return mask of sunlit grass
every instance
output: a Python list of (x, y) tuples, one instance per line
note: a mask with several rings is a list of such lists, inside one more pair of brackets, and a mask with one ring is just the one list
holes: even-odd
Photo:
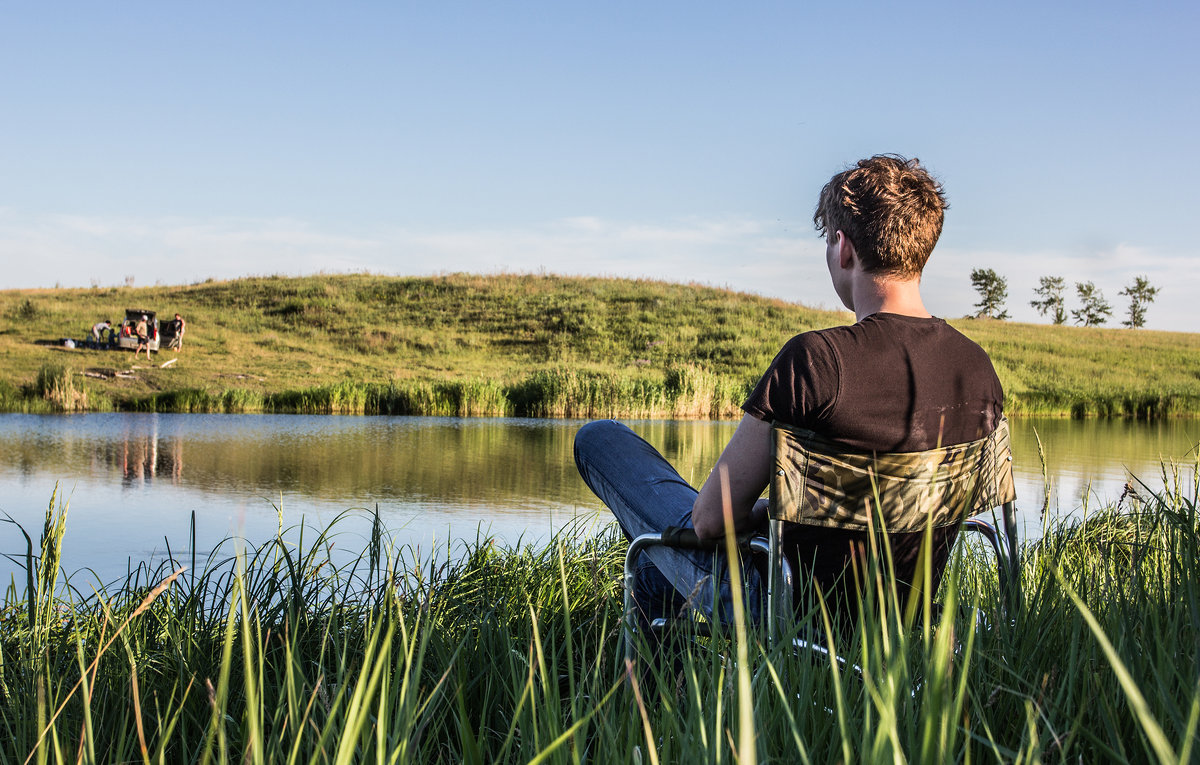
[(69, 524), (53, 500), (40, 540), (28, 540), (28, 578), (9, 587), (0, 608), (0, 761), (301, 762), (415, 761), (447, 762), (736, 762), (738, 752), (755, 751), (759, 761), (1076, 761), (1185, 762), (1191, 755), (1200, 709), (1200, 531), (1194, 475), (1171, 474), (1166, 490), (1052, 529), (1023, 550), (1024, 600), (1010, 621), (1000, 608), (994, 570), (986, 554), (968, 545), (957, 550), (937, 598), (943, 609), (910, 627), (883, 587), (865, 599), (857, 626), (850, 633), (827, 632), (819, 604), (798, 626), (848, 659), (843, 666), (816, 652), (795, 653), (751, 624), (743, 633), (717, 624), (713, 637), (688, 640), (679, 665), (645, 666), (636, 694), (619, 656), (621, 539), (571, 530), (543, 544), (505, 547), (482, 537), (434, 559), (394, 545), (377, 519), (366, 540), (330, 529), (295, 529), (254, 548), (228, 542), (205, 556), (188, 546), (158, 566), (136, 566), (125, 580), (101, 586), (84, 573), (60, 577), (56, 558)]
[[(850, 315), (715, 288), (638, 280), (528, 275), (389, 277), (360, 274), (295, 278), (267, 277), (181, 286), (0, 291), (0, 312), (29, 317), (0, 330), (0, 411), (112, 410), (446, 414), (460, 412), (485, 415), (736, 417), (743, 397), (785, 341), (799, 332), (849, 322)], [(1200, 335), (1139, 330), (1058, 327), (949, 317), (955, 325), (990, 352), (999, 373), (1010, 414), (1157, 417), (1200, 414)], [(137, 361), (127, 352), (62, 349), (61, 338), (81, 338), (98, 318), (118, 318), (130, 307), (156, 307), (164, 316), (179, 311), (190, 321), (184, 350)], [(70, 380), (74, 388), (62, 392), (38, 382), (47, 376)]]

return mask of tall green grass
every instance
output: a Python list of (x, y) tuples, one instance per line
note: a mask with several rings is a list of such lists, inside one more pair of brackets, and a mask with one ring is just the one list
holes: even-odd
[(34, 391), (55, 411), (80, 411), (88, 409), (88, 395), (86, 389), (77, 384), (76, 375), (67, 367), (46, 365), (40, 370), (33, 387)]
[(27, 543), (29, 578), (8, 588), (0, 612), (0, 762), (684, 762), (948, 762), (1186, 762), (1192, 756), (1200, 710), (1200, 531), (1194, 476), (1169, 475), (1165, 491), (1058, 526), (1022, 550), (1023, 602), (1002, 618), (994, 570), (986, 554), (968, 544), (957, 550), (933, 608), (911, 625), (869, 566), (867, 596), (852, 630), (839, 630), (817, 604), (799, 625), (842, 655), (845, 666), (816, 652), (795, 653), (752, 624), (740, 629), (715, 624), (713, 637), (688, 640), (679, 662), (629, 669), (619, 658), (621, 540), (613, 533), (565, 533), (544, 544), (505, 547), (484, 536), (433, 559), (392, 543), (377, 517), (367, 538), (351, 538), (336, 525), (321, 530), (297, 529), (254, 548), (229, 542), (204, 556), (190, 547), (159, 565), (136, 565), (125, 579), (100, 587), (80, 573), (63, 580), (57, 575), (65, 509), (51, 503), (41, 540)]
[(1064, 415), (1079, 419), (1094, 417), (1151, 420), (1194, 415), (1200, 411), (1200, 394), (1188, 391), (1166, 392), (1141, 392), (1108, 388), (1103, 390), (1082, 390), (1026, 391), (1006, 396), (1005, 409), (1009, 414), (1034, 416), (1043, 415), (1055, 416)]
[(726, 418), (734, 416), (751, 387), (748, 383), (736, 384), (693, 365), (668, 368), (665, 373), (613, 374), (560, 368), (538, 371), (509, 384), (488, 380), (463, 380), (439, 382), (395, 382), (381, 384), (347, 381), (296, 391), (262, 393), (235, 388), (216, 393), (195, 389), (176, 390), (117, 401), (116, 408), (132, 411), (208, 413), (266, 413), (466, 416), (510, 416), (560, 418), (632, 417), (653, 418)]

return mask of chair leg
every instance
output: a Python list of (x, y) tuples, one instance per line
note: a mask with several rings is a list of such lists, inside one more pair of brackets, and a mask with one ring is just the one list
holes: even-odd
[(1002, 507), (1002, 516), (1005, 528), (1005, 533), (1007, 545), (1007, 562), (1009, 566), (1009, 604), (1010, 611), (1015, 612), (1021, 602), (1022, 596), (1020, 576), (1021, 570), (1018, 530), (1015, 515), (1015, 502), (1007, 502)]
[(634, 659), (634, 642), (636, 630), (637, 614), (633, 595), (637, 581), (636, 564), (644, 549), (655, 544), (661, 544), (662, 539), (660, 534), (646, 534), (638, 537), (630, 542), (625, 559), (624, 568), (624, 616), (622, 645), (623, 657), (626, 663), (632, 663)]
[(768, 563), (767, 590), (767, 638), (771, 646), (783, 632), (793, 608), (794, 594), (794, 577), (790, 563), (782, 551), (783, 522), (773, 520), (769, 522), (768, 538), (755, 537), (750, 540), (749, 547), (752, 553), (765, 556)]
[(977, 532), (987, 540), (996, 558), (1000, 603), (999, 611), (1002, 618), (1006, 616), (1011, 622), (1011, 615), (1018, 598), (1019, 584), (1015, 577), (1020, 574), (1016, 564), (1010, 556), (1013, 546), (1010, 539), (1001, 539), (999, 533), (992, 524), (979, 518), (970, 518), (963, 522), (963, 530)]
[[(638, 585), (638, 560), (647, 548), (659, 545), (675, 548), (716, 552), (720, 543), (698, 539), (692, 529), (669, 528), (660, 533), (643, 534), (630, 541), (625, 558), (623, 574), (623, 604), (624, 608), (620, 659), (624, 660), (622, 666), (633, 666), (636, 661), (635, 641), (639, 623), (639, 605), (635, 600), (634, 594)], [(758, 553), (767, 555), (773, 586), (768, 586), (768, 640), (773, 644), (781, 628), (785, 614), (790, 614), (792, 607), (793, 573), (787, 559), (779, 551), (778, 534), (773, 542), (759, 537), (744, 537), (738, 540), (739, 555)]]

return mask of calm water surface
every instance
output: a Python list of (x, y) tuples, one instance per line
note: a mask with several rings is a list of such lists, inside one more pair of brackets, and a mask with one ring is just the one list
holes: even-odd
[[(198, 555), (232, 533), (258, 542), (269, 538), (281, 523), (321, 526), (347, 512), (340, 544), (347, 550), (360, 549), (375, 507), (398, 540), (431, 551), (486, 532), (509, 542), (543, 539), (564, 525), (576, 522), (598, 527), (612, 519), (577, 478), (570, 443), (581, 422), (556, 420), (240, 415), (90, 414), (58, 416), (0, 415), (0, 508), (36, 537), (54, 486), (71, 501), (63, 557), (67, 571), (91, 567), (104, 581), (124, 573), (129, 562), (163, 558), (167, 539), (176, 555), (187, 555), (191, 513), (196, 513)], [(1132, 475), (1157, 489), (1162, 485), (1160, 460), (1182, 462), (1189, 487), (1200, 422), (1184, 420), (1155, 423), (1017, 419), (1012, 422), (1020, 507), (1028, 535), (1037, 532), (1044, 485), (1034, 430), (1044, 443), (1051, 490), (1050, 513), (1061, 516), (1117, 499)], [(645, 421), (629, 424), (658, 448), (694, 483), (701, 482), (735, 428), (735, 422)], [(24, 540), (15, 526), (0, 523), (0, 554), (24, 553)], [(17, 568), (11, 561), (0, 560), (0, 581), (7, 582)]]

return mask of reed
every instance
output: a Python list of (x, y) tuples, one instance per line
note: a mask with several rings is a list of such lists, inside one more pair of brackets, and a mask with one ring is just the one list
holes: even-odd
[(159, 565), (137, 564), (120, 582), (100, 583), (58, 573), (66, 510), (52, 503), (40, 541), (28, 537), (26, 582), (9, 586), (0, 607), (0, 762), (419, 761), (423, 762), (738, 761), (753, 751), (759, 761), (1038, 761), (1187, 762), (1200, 718), (1200, 533), (1195, 474), (1166, 471), (1164, 490), (1133, 497), (1081, 520), (1056, 525), (1023, 551), (1024, 599), (1010, 621), (1001, 617), (993, 567), (981, 551), (967, 544), (957, 549), (937, 598), (944, 608), (910, 624), (885, 587), (871, 587), (853, 627), (837, 628), (819, 604), (797, 624), (849, 660), (846, 666), (815, 652), (795, 653), (751, 623), (742, 630), (715, 624), (712, 637), (685, 639), (678, 663), (645, 664), (631, 679), (617, 658), (620, 623), (619, 570), (625, 545), (614, 531), (568, 530), (544, 544), (503, 546), (484, 536), (432, 557), (392, 543), (378, 516), (365, 539), (331, 527), (289, 529), (258, 547), (230, 540), (203, 556), (191, 544)]
[(734, 416), (750, 389), (749, 383), (735, 383), (691, 364), (668, 368), (665, 373), (613, 374), (561, 368), (533, 372), (524, 378), (507, 384), (482, 378), (439, 382), (396, 382), (381, 384), (350, 381), (269, 395), (236, 388), (217, 393), (194, 389), (177, 390), (121, 400), (118, 408), (133, 411), (209, 413), (213, 412), (449, 416), (510, 416), (560, 418), (629, 417), (646, 418), (691, 418), (720, 419)]
[(33, 387), (34, 393), (48, 404), (51, 410), (64, 412), (81, 411), (88, 409), (88, 392), (77, 380), (76, 374), (67, 367), (55, 365), (47, 365), (40, 368)]
[[(560, 418), (620, 417), (625, 418), (728, 419), (740, 416), (740, 404), (748, 395), (755, 381), (727, 379), (695, 365), (682, 365), (657, 373), (608, 373), (560, 368), (534, 372), (512, 383), (478, 379), (431, 382), (395, 382), (384, 384), (347, 381), (298, 390), (268, 393), (236, 388), (212, 392), (201, 389), (183, 389), (119, 399), (104, 406), (77, 385), (71, 373), (55, 367), (47, 382), (37, 381), (45, 391), (37, 400), (23, 399), (19, 392), (0, 386), (0, 408), (9, 402), (9, 411), (78, 411), (82, 409), (196, 413), (265, 413), (451, 416), (510, 416)], [(1153, 420), (1200, 413), (1200, 395), (1187, 393), (1155, 393), (1137, 394), (1115, 391), (1039, 391), (1006, 394), (1005, 411), (1012, 416), (1067, 416), (1080, 419), (1093, 417)]]
[(1025, 391), (1006, 396), (1005, 411), (1015, 415), (1065, 415), (1079, 419), (1094, 417), (1152, 420), (1190, 415), (1200, 412), (1200, 396), (1193, 392), (1136, 392), (1116, 390), (1057, 390), (1053, 391)]

